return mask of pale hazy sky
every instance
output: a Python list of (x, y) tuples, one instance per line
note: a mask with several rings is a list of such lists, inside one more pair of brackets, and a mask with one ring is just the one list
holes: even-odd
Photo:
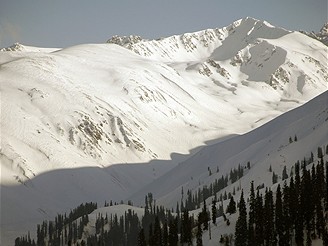
[(150, 39), (196, 31), (208, 28), (222, 27), (230, 24), (235, 20), (248, 16), (267, 21), (276, 26), (283, 27), (290, 30), (297, 30), (318, 31), (327, 20), (327, 0), (230, 0), (224, 1), (216, 0), (94, 0), (0, 0), (0, 48), (9, 46), (16, 42), (28, 45), (44, 47), (65, 47), (82, 43), (102, 43), (114, 35), (127, 35), (134, 34)]

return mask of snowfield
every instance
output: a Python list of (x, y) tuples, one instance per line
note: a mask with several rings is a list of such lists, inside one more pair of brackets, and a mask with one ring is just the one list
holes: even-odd
[[(29, 230), (35, 232), (35, 225), (45, 219), (53, 219), (56, 214), (68, 211), (83, 202), (93, 201), (101, 204), (106, 200), (117, 201), (131, 199), (140, 205), (146, 193), (153, 192), (157, 202), (173, 208), (181, 197), (181, 188), (196, 189), (200, 185), (209, 184), (215, 176), (208, 177), (206, 169), (220, 167), (220, 176), (232, 168), (250, 161), (253, 166), (241, 181), (244, 189), (248, 191), (250, 180), (270, 185), (271, 177), (267, 170), (270, 165), (280, 175), (284, 164), (288, 167), (321, 145), (327, 145), (327, 91), (328, 73), (327, 46), (316, 40), (298, 32), (294, 32), (275, 27), (264, 21), (247, 18), (235, 22), (227, 27), (174, 36), (157, 40), (144, 40), (139, 37), (114, 37), (104, 44), (86, 44), (60, 49), (50, 49), (31, 47), (18, 44), (0, 51), (1, 133), (1, 245), (11, 245), (14, 239)], [(297, 135), (299, 140), (292, 144), (288, 144), (288, 138)], [(270, 122), (287, 111), (288, 113)], [(315, 97), (309, 104), (302, 105)]]

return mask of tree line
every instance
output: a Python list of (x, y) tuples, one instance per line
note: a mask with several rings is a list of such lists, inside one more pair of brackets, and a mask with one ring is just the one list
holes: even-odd
[(253, 181), (251, 184), (249, 203), (249, 211), (247, 214), (244, 197), (242, 191), (239, 203), (239, 216), (236, 223), (235, 234), (235, 246), (260, 245), (295, 245), (299, 246), (308, 245), (312, 245), (313, 239), (321, 239), (324, 245), (328, 245), (328, 162), (326, 162), (325, 172), (323, 159), (322, 156), (319, 164), (313, 166), (309, 169), (305, 163), (301, 167), (299, 161), (295, 165), (295, 175), (290, 178), (289, 183), (285, 182), (282, 188), (278, 183), (274, 201), (272, 189), (265, 189), (264, 197), (259, 191), (255, 194)]
[[(309, 168), (314, 159), (312, 153), (310, 159), (295, 163), (291, 171), (289, 181), (285, 166), (282, 175), (283, 185), (278, 184), (275, 193), (270, 189), (266, 188), (263, 194), (259, 191), (263, 186), (254, 187), (254, 182), (251, 182), (250, 194), (248, 200), (249, 205), (247, 209), (243, 190), (238, 205), (234, 200), (234, 196), (229, 192), (229, 197), (225, 194), (217, 199), (217, 192), (228, 186), (228, 181), (236, 181), (243, 176), (243, 168), (239, 165), (238, 169), (232, 169), (229, 176), (223, 176), (207, 187), (206, 185), (194, 195), (188, 190), (185, 204), (177, 204), (176, 212), (157, 205), (152, 193), (148, 193), (145, 197), (144, 215), (140, 218), (136, 213), (130, 209), (121, 216), (112, 215), (97, 214), (95, 224), (91, 225), (89, 221), (89, 214), (98, 208), (96, 203), (88, 203), (82, 204), (68, 214), (57, 215), (54, 221), (45, 221), (37, 227), (37, 240), (31, 239), (30, 234), (15, 239), (15, 246), (68, 245), (109, 245), (167, 246), (192, 245), (194, 241), (197, 246), (203, 246), (202, 237), (204, 231), (210, 230), (210, 223), (216, 225), (217, 217), (223, 216), (226, 223), (230, 224), (225, 215), (222, 202), (217, 208), (217, 201), (231, 197), (225, 212), (232, 214), (239, 210), (239, 215), (236, 224), (234, 237), (221, 237), (219, 242), (227, 245), (234, 241), (235, 245), (277, 245), (281, 246), (286, 245), (311, 245), (313, 240), (319, 238), (324, 245), (328, 245), (328, 162), (324, 165), (322, 148), (318, 148), (318, 157), (321, 161)], [(202, 208), (195, 219), (189, 212), (196, 208)], [(213, 195), (211, 210), (207, 207), (205, 200)], [(108, 205), (105, 201), (105, 206), (113, 206), (112, 202)], [(250, 168), (249, 161), (246, 167)]]

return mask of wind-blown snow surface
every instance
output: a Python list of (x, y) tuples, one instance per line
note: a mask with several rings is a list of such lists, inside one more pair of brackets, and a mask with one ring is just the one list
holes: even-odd
[[(189, 151), (209, 140), (220, 141), (225, 137), (244, 133), (295, 107), (299, 106), (327, 89), (327, 47), (318, 41), (300, 33), (274, 27), (265, 22), (247, 18), (236, 22), (226, 28), (210, 30), (152, 41), (138, 40), (131, 43), (131, 38), (115, 38), (111, 40), (132, 50), (113, 44), (89, 44), (54, 50), (21, 46), (13, 51), (0, 51), (1, 127), (1, 236), (3, 242), (11, 241), (19, 234), (45, 218), (52, 218), (58, 212), (66, 211), (82, 202), (125, 199), (188, 157)], [(124, 165), (127, 163), (140, 163), (140, 165)]]

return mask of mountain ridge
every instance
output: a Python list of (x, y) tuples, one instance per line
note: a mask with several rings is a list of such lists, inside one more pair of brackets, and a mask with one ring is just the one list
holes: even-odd
[(327, 46), (328, 46), (328, 22), (324, 24), (318, 33), (314, 33), (316, 32), (312, 31), (313, 32), (299, 31), (321, 42)]
[[(190, 57), (195, 57), (193, 53), (197, 53), (198, 49), (202, 50), (200, 51), (196, 60), (200, 60), (202, 52), (201, 51), (212, 50), (221, 45), (222, 42), (232, 33), (241, 28), (244, 36), (250, 36), (253, 30), (258, 31), (256, 30), (263, 27), (267, 29), (274, 28), (276, 36), (284, 35), (291, 32), (281, 28), (275, 27), (265, 21), (261, 21), (247, 16), (246, 18), (238, 20), (227, 26), (222, 28), (208, 29), (196, 32), (188, 33), (181, 35), (175, 35), (165, 38), (153, 40), (145, 40), (138, 36), (122, 36), (124, 37), (114, 36), (106, 42), (117, 44), (127, 48), (142, 56), (151, 57), (155, 54), (160, 56), (156, 56), (156, 60), (161, 59), (165, 61), (172, 59), (176, 59), (178, 57), (171, 57), (170, 53), (181, 55), (178, 52), (182, 47)], [(267, 37), (271, 37), (269, 33), (266, 33)], [(165, 49), (161, 53), (161, 48)], [(166, 48), (172, 49), (170, 51)]]

